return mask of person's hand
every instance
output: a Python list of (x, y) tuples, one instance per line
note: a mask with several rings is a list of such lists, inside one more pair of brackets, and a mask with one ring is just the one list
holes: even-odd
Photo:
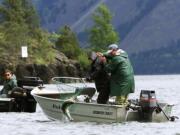
[(98, 57), (102, 57), (104, 55), (100, 52), (96, 52), (96, 54)]

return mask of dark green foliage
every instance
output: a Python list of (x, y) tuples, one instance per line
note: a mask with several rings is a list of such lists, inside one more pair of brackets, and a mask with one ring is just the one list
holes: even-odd
[[(69, 26), (64, 26), (60, 31), (58, 40), (56, 42), (56, 49), (60, 50), (59, 51), (64, 53), (68, 58), (76, 60), (80, 63), (81, 67), (85, 69), (86, 69), (88, 65), (89, 67), (89, 62), (86, 50), (80, 48), (79, 45), (78, 39), (76, 37), (75, 33), (72, 31), (71, 30)], [(53, 39), (56, 39), (54, 38), (58, 36), (56, 35), (55, 37), (55, 34)]]
[(112, 17), (112, 16), (109, 10), (106, 6), (107, 5), (103, 4), (101, 5), (100, 5), (93, 15), (94, 26), (90, 29), (90, 34), (89, 36), (90, 44), (93, 50), (97, 51), (106, 50), (108, 45), (114, 43), (118, 43), (119, 39), (118, 35), (115, 31), (111, 23)]
[(25, 60), (28, 60), (26, 62), (45, 64), (49, 63), (53, 61), (54, 52), (52, 48), (52, 44), (49, 41), (49, 34), (41, 29), (40, 27), (38, 15), (37, 15), (35, 10), (31, 2), (31, 0), (4, 0), (2, 4), (1, 6), (0, 4), (0, 51), (1, 53), (0, 60), (5, 60), (5, 63), (8, 63), (13, 65), (14, 66), (18, 64), (20, 62), (21, 46), (28, 46), (28, 51), (29, 57)]
[(88, 55), (87, 50), (83, 50), (82, 48), (81, 52), (78, 57), (78, 60), (82, 68), (86, 70), (90, 64), (90, 62), (88, 58)]
[(20, 24), (26, 23), (30, 28), (35, 28), (39, 27), (39, 19), (37, 14), (31, 2), (31, 0), (4, 0), (1, 7), (0, 8), (0, 12), (2, 17), (1, 22), (6, 21), (8, 21)]
[(76, 37), (75, 33), (72, 32), (70, 28), (71, 27), (65, 26), (60, 30), (60, 37), (59, 37), (57, 42), (56, 43), (56, 48), (60, 51), (64, 53), (67, 57), (73, 59), (77, 59), (80, 53), (80, 50), (78, 41)]

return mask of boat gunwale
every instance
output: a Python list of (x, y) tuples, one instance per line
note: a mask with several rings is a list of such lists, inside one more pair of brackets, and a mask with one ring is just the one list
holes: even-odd
[[(73, 104), (80, 104), (93, 105), (100, 106), (109, 107), (118, 108), (122, 108), (127, 107), (122, 105), (107, 104), (103, 104), (93, 103), (89, 102), (91, 103), (81, 102), (78, 101)], [(37, 94), (32, 91), (32, 93), (31, 94), (36, 97), (43, 99), (57, 101), (62, 102), (67, 101), (69, 100), (63, 100), (59, 98), (60, 99), (54, 98), (52, 98), (43, 96), (43, 94), (51, 94), (49, 95), (54, 94), (61, 94), (59, 93), (43, 93)]]

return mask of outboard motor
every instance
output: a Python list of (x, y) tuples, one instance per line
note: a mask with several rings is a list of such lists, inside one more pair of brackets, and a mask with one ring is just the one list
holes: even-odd
[(14, 110), (18, 112), (35, 112), (36, 110), (36, 104), (37, 104), (35, 100), (31, 94), (32, 89), (37, 86), (41, 86), (43, 85), (43, 81), (40, 78), (36, 77), (26, 77), (21, 80), (18, 80), (18, 87), (15, 87), (12, 91), (11, 95), (9, 96), (15, 99), (15, 105)]
[(153, 111), (157, 108), (157, 101), (156, 97), (155, 92), (154, 90), (141, 90), (140, 97), (140, 99), (139, 104), (141, 108), (140, 114), (141, 116), (139, 117), (144, 119), (142, 120), (149, 120), (147, 121), (151, 120)]

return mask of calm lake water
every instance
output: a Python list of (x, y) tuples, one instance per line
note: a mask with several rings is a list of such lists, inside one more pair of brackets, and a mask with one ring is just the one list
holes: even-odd
[[(53, 121), (48, 119), (43, 113), (40, 107), (38, 105), (36, 113), (0, 113), (0, 135), (105, 135), (103, 134), (110, 135), (153, 135), (180, 135), (180, 120), (176, 120), (175, 122), (155, 123), (151, 123), (129, 122), (119, 123), (107, 124), (91, 122), (68, 122), (67, 120), (57, 121)], [(139, 96), (140, 90), (145, 89), (156, 90), (156, 96), (158, 100), (168, 102), (175, 105), (173, 108), (172, 115), (180, 117), (180, 75), (156, 75), (152, 76), (135, 76), (136, 85), (136, 89), (135, 93), (131, 94), (128, 98), (138, 98)]]

